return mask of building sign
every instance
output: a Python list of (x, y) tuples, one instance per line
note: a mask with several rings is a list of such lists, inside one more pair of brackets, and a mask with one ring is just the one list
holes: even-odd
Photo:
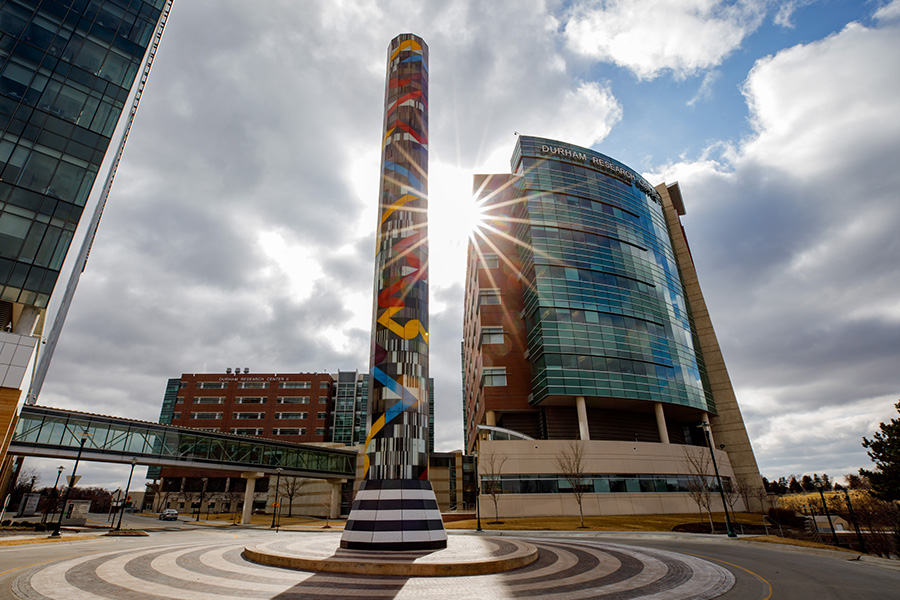
[(557, 156), (572, 162), (578, 162), (594, 168), (600, 169), (619, 178), (623, 179), (632, 184), (649, 196), (657, 203), (662, 204), (657, 191), (640, 176), (628, 169), (607, 160), (601, 156), (591, 154), (563, 147), (541, 144), (541, 154)]

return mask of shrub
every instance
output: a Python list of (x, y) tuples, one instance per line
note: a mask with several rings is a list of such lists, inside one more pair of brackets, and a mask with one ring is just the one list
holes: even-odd
[(803, 517), (797, 515), (795, 511), (790, 509), (773, 507), (768, 510), (768, 516), (772, 522), (779, 523), (783, 526), (798, 528), (803, 528), (805, 524)]

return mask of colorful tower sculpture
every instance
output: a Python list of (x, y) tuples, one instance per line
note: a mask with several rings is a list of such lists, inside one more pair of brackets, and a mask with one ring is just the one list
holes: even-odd
[(368, 431), (365, 447), (365, 478), (357, 493), (340, 543), (343, 548), (381, 550), (416, 550), (445, 548), (447, 539), (431, 484), (428, 480), (428, 248), (427, 219), (428, 115), (428, 47), (422, 39), (412, 34), (400, 34), (391, 41), (388, 52), (376, 259), (373, 319), (370, 361)]

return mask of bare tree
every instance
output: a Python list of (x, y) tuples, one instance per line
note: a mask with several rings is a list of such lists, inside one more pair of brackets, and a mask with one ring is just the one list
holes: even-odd
[(492, 452), (484, 457), (481, 462), (484, 467), (485, 476), (482, 480), (481, 493), (485, 493), (490, 496), (495, 508), (495, 519), (494, 523), (499, 523), (499, 513), (498, 506), (499, 496), (502, 492), (502, 486), (500, 476), (504, 465), (509, 456), (498, 456)]
[(683, 450), (689, 471), (688, 486), (688, 492), (691, 497), (698, 505), (698, 509), (702, 517), (703, 509), (707, 512), (712, 533), (716, 533), (711, 512), (711, 506), (714, 494), (714, 487), (708, 473), (711, 467), (711, 460), (708, 452), (691, 452), (691, 447), (684, 447)]
[(281, 490), (281, 494), (288, 498), (288, 517), (292, 517), (292, 506), (295, 498), (301, 496), (305, 493), (304, 489), (313, 481), (307, 478), (289, 477), (282, 478)]
[(572, 441), (556, 455), (556, 468), (571, 488), (571, 492), (578, 505), (580, 517), (580, 528), (585, 528), (583, 510), (583, 501), (585, 493), (589, 491), (587, 481), (585, 477), (586, 463), (584, 446), (582, 442)]

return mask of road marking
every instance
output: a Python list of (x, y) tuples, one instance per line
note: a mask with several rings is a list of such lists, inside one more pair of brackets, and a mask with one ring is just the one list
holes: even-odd
[(684, 554), (715, 561), (740, 569), (756, 577), (767, 585), (769, 592), (765, 597), (759, 600), (770, 600), (773, 593), (773, 585), (760, 575), (746, 568), (736, 564), (716, 558), (708, 556), (685, 552), (681, 552)]
[(0, 573), (0, 577), (12, 572), (22, 569), (28, 568), (44, 564), (61, 560), (66, 560), (86, 556), (95, 552), (87, 552), (89, 553), (76, 554), (62, 559), (56, 558), (25, 565), (4, 571)]

